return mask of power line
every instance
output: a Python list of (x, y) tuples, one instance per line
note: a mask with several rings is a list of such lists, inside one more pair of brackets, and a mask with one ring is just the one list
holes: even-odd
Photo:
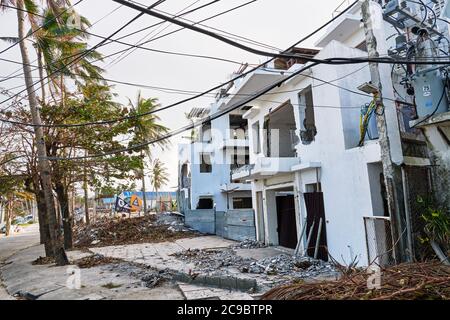
[[(189, 98), (179, 101), (168, 106), (163, 107), (157, 110), (159, 112), (177, 106), (196, 99), (205, 95), (211, 92), (219, 89), (225, 86), (233, 83), (237, 80), (250, 74), (274, 60), (274, 58), (270, 58), (267, 62), (264, 62), (257, 66), (247, 71), (240, 74), (226, 82), (212, 88), (199, 94)], [(66, 127), (64, 128), (77, 127), (91, 125), (99, 125), (110, 124), (115, 122), (138, 118), (151, 114), (155, 112), (147, 112), (139, 114), (128, 116), (121, 117), (113, 120), (109, 120), (92, 122), (88, 122), (81, 124), (71, 124), (47, 125), (47, 127)], [(294, 48), (299, 44), (307, 40), (322, 30), (348, 12), (359, 0), (355, 0), (353, 3), (337, 15), (312, 32), (295, 43), (285, 51), (288, 51)]]
[[(260, 67), (265, 64), (265, 63), (249, 71), (242, 74), (226, 83), (205, 92), (199, 94), (195, 96), (173, 104), (144, 114), (135, 115), (124, 117), (118, 119), (102, 121), (86, 123), (65, 125), (64, 124), (58, 125), (41, 125), (47, 127), (66, 127), (64, 128), (77, 127), (91, 125), (110, 124), (116, 122), (143, 116), (162, 111), (173, 107), (178, 105), (205, 95), (208, 93), (234, 81), (252, 72)], [(326, 24), (311, 34), (307, 37), (301, 40), (300, 42), (305, 40), (313, 35), (323, 28), (328, 24), (332, 22), (331, 21)], [(356, 94), (366, 95), (346, 88), (341, 88)], [(314, 78), (320, 81), (327, 82), (320, 79)], [(28, 124), (23, 123), (19, 124), (26, 125)], [(339, 17), (340, 16), (336, 16), (335, 19)], [(299, 42), (294, 45), (295, 47)]]
[[(123, 6), (121, 5), (119, 5), (111, 11), (99, 19), (89, 26), (87, 27), (88, 29), (93, 27), (93, 26), (97, 24), (113, 13), (115, 12)], [(13, 72), (6, 76), (0, 78), (3, 78), (0, 82), (3, 82), (12, 79), (14, 79), (17, 73), (23, 70), (20, 67), (19, 69)], [(7, 6), (10, 8), (18, 10), (18, 8), (17, 7)], [(29, 14), (34, 14), (30, 12), (28, 12), (30, 11), (22, 10), (25, 11)], [(36, 58), (32, 63), (36, 62), (37, 60)], [(37, 67), (35, 67), (35, 68), (33, 71), (39, 68)], [(23, 75), (23, 72), (20, 74)]]
[[(268, 49), (278, 51), (282, 51), (282, 49), (276, 47), (256, 40), (229, 32), (218, 28), (203, 24), (204, 21), (201, 21), (195, 22), (184, 17), (181, 17), (181, 19), (195, 25), (197, 25), (213, 30), (217, 31), (226, 35), (230, 38), (239, 40), (243, 42), (255, 44), (255, 45)], [(253, 0), (238, 6), (242, 7), (257, 1), (258, 0)], [(155, 9), (155, 11), (163, 13), (172, 16), (172, 15), (166, 12), (161, 10)], [(185, 28), (179, 28), (181, 29), (174, 30), (173, 33), (183, 30)], [(212, 17), (215, 17), (221, 15), (221, 13), (218, 14)], [(154, 39), (158, 41), (159, 37)]]
[(159, 142), (180, 134), (186, 131), (191, 130), (197, 127), (210, 122), (237, 109), (246, 105), (250, 102), (279, 86), (286, 81), (319, 64), (320, 63), (313, 63), (304, 67), (283, 79), (277, 81), (261, 90), (256, 94), (246, 99), (240, 101), (222, 111), (218, 112), (211, 116), (209, 116), (202, 120), (183, 127), (173, 131), (156, 139), (137, 144), (133, 146), (129, 147), (97, 154), (77, 157), (47, 157), (47, 159), (51, 161), (72, 160), (79, 160), (103, 157), (129, 151), (133, 151)]
[[(104, 43), (115, 35), (119, 33), (129, 25), (141, 17), (145, 13), (140, 13), (134, 17), (121, 27), (110, 35), (110, 36), (106, 38), (93, 47), (83, 52), (79, 56), (68, 63), (59, 68), (53, 72), (45, 76), (42, 80), (48, 79), (55, 74), (60, 72), (69, 66), (78, 61), (89, 53), (95, 50)], [(19, 92), (19, 93), (12, 97), (7, 98), (7, 99), (0, 102), (0, 105), (6, 102), (11, 100), (15, 97), (28, 90), (28, 86), (27, 88)], [(165, 1), (166, 0), (160, 0), (155, 3), (149, 7), (150, 9), (155, 6), (156, 6)], [(32, 86), (33, 87), (41, 81), (40, 80), (33, 83)], [(39, 90), (40, 86), (36, 89), (34, 89), (34, 92)]]
[[(160, 52), (160, 50), (152, 49), (145, 47), (141, 46), (166, 37), (173, 34), (185, 29), (186, 28), (180, 28), (173, 31), (164, 34), (141, 43), (138, 45), (134, 45), (126, 43), (121, 43), (120, 41), (123, 37), (116, 39), (110, 40), (113, 42), (117, 42), (117, 43), (129, 46), (132, 48), (138, 48), (150, 51)], [(243, 4), (233, 7), (232, 8), (214, 15), (206, 18), (197, 22), (193, 22), (194, 25), (203, 22), (213, 19), (220, 16), (231, 12), (246, 6), (258, 0), (252, 0)], [(103, 59), (106, 59), (116, 55), (121, 54), (130, 50), (130, 47), (125, 49), (121, 50), (111, 54), (104, 56)], [(209, 4), (200, 7), (189, 11), (179, 16), (183, 16), (201, 8), (207, 5)], [(164, 21), (153, 25), (154, 26), (164, 23)], [(93, 37), (98, 35), (92, 34)], [(128, 37), (133, 34), (129, 34)], [(96, 60), (95, 63), (100, 60)], [(139, 29), (136, 33), (140, 31)], [(167, 53), (166, 51), (162, 53)], [(212, 1), (215, 2), (217, 1)], [(143, 30), (145, 29), (140, 29)]]
[[(200, 58), (206, 58), (228, 62), (241, 65), (241, 62), (233, 61), (228, 59), (197, 55), (181, 53), (159, 50), (147, 48), (141, 48), (147, 50), (161, 53), (181, 55), (184, 56)], [(201, 21), (209, 20), (213, 18), (238, 9), (251, 3), (255, 1), (254, 0), (232, 8), (208, 18)], [(116, 52), (91, 62), (92, 63), (102, 60), (129, 50), (129, 48)], [(217, 0), (206, 4), (199, 7), (193, 9), (183, 14), (190, 13), (200, 9), (214, 2), (219, 1)], [(98, 45), (99, 48), (110, 43), (117, 41), (109, 38), (110, 42), (103, 43)], [(103, 39), (109, 39), (102, 36), (98, 36), (98, 35), (81, 30), (82, 31), (94, 36), (99, 37)], [(63, 58), (67, 59), (80, 55), (80, 53), (77, 53), (70, 56)], [(117, 39), (120, 39), (132, 35), (133, 33), (129, 34), (121, 37)], [(173, 33), (171, 32), (166, 34), (159, 37), (159, 38), (167, 36)], [(0, 80), (0, 82), (11, 79), (9, 77), (8, 79)], [(8, 100), (0, 102), (0, 104), (8, 101)], [(162, 24), (158, 23), (152, 26)], [(39, 87), (36, 89), (38, 90), (41, 88)], [(134, 45), (126, 44), (132, 46)], [(52, 64), (53, 66), (56, 62)], [(64, 68), (65, 66), (61, 67)]]
[[(366, 58), (362, 59), (354, 58), (337, 58), (321, 59), (311, 58), (309, 55), (282, 53), (273, 53), (260, 50), (253, 48), (247, 46), (229, 39), (218, 34), (178, 20), (152, 10), (143, 8), (142, 7), (129, 2), (125, 0), (112, 0), (138, 11), (163, 20), (168, 21), (186, 28), (208, 36), (248, 52), (268, 57), (283, 58), (301, 58), (310, 62), (334, 65), (332, 64), (351, 64), (371, 62), (376, 63), (383, 63), (390, 64), (394, 63), (411, 64), (427, 64), (426, 62), (407, 60), (402, 61), (389, 58), (388, 59), (378, 58)], [(444, 62), (436, 62), (436, 64), (450, 64), (449, 60)]]
[[(116, 58), (108, 64), (105, 68), (116, 64), (124, 59), (133, 53), (136, 49), (136, 48), (131, 49), (130, 47), (130, 51), (127, 53), (125, 52), (118, 57)], [(176, 13), (175, 15), (179, 15), (194, 5), (201, 1), (202, 0), (197, 0), (187, 6)], [(145, 39), (157, 30), (152, 30), (143, 37), (138, 41), (134, 44), (137, 45), (141, 45), (141, 42), (147, 40)], [(168, 24), (165, 28), (161, 29), (157, 34), (157, 35), (164, 31), (164, 30), (170, 26), (170, 24)], [(219, 0), (215, 0), (214, 2), (221, 1)]]
[[(128, 51), (132, 48), (138, 48), (159, 53), (171, 54), (176, 55), (200, 58), (210, 58), (216, 60), (238, 64), (241, 62), (234, 61), (227, 59), (211, 57), (199, 55), (180, 53), (168, 51), (152, 49), (150, 48), (142, 47), (142, 45), (166, 37), (179, 31), (185, 29), (183, 28), (162, 35), (157, 38), (149, 40), (144, 42), (139, 45), (133, 45), (125, 42), (119, 41), (125, 38), (136, 34), (142, 31), (165, 23), (164, 21), (152, 25), (142, 29), (135, 31), (115, 39), (109, 39), (109, 41), (99, 46), (99, 48), (112, 43), (117, 43), (131, 47), (113, 53), (108, 55), (104, 56), (100, 59), (95, 60), (90, 63), (94, 63)], [(199, 21), (199, 23), (209, 20), (230, 12), (238, 9), (248, 5), (252, 3), (257, 0), (253, 0), (246, 3), (237, 6), (215, 15)], [(179, 17), (196, 11), (212, 4), (221, 0), (215, 0), (205, 4), (188, 11), (178, 16), (173, 17)], [(105, 37), (83, 30), (75, 29), (89, 35), (100, 38), (105, 39)], [(63, 58), (71, 58), (80, 54), (78, 53)], [(1, 82), (11, 79), (7, 78), (0, 81)], [(20, 69), (13, 73), (13, 74), (21, 70)], [(30, 12), (26, 11), (30, 14), (35, 14)], [(10, 7), (11, 8), (17, 8), (15, 7)], [(52, 64), (53, 66), (56, 62)]]

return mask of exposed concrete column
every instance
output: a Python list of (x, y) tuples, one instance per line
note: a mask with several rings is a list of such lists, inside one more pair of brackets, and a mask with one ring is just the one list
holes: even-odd
[(278, 234), (277, 208), (276, 203), (276, 192), (272, 190), (268, 190), (264, 189), (263, 194), (264, 211), (265, 229), (265, 239), (266, 244), (271, 245), (279, 245)]
[[(378, 88), (377, 128), (379, 133), (379, 141), (381, 149), (381, 155), (385, 180), (388, 205), (391, 219), (391, 227), (393, 242), (397, 244), (394, 249), (397, 262), (409, 260), (411, 252), (406, 248), (405, 226), (406, 226), (402, 184), (401, 170), (400, 166), (403, 162), (403, 156), (402, 145), (398, 123), (398, 118), (395, 104), (389, 100), (383, 98), (395, 99), (391, 76), (391, 66), (387, 64), (370, 63), (371, 81), (374, 86)], [(362, 14), (369, 57), (374, 58), (387, 54), (387, 48), (385, 26), (382, 9), (380, 5), (374, 1), (369, 0), (365, 0), (362, 5)]]
[(304, 190), (303, 185), (301, 174), (300, 172), (295, 172), (294, 186), (295, 208), (296, 212), (297, 234), (297, 238), (300, 243), (300, 251), (304, 253), (305, 247), (305, 243), (304, 239), (300, 239), (301, 234), (306, 217), (307, 213), (306, 211), (306, 207), (303, 194), (304, 194)]

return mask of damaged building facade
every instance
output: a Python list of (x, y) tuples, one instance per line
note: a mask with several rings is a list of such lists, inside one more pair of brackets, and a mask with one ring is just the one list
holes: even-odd
[[(178, 198), (179, 208), (186, 218), (186, 224), (202, 232), (219, 235), (229, 239), (236, 240), (255, 239), (255, 223), (252, 202), (251, 184), (246, 182), (239, 182), (235, 183), (231, 181), (231, 171), (249, 164), (249, 157), (248, 153), (249, 145), (247, 120), (242, 117), (245, 112), (244, 108), (235, 111), (227, 115), (211, 121), (207, 121), (201, 126), (192, 131), (187, 143), (179, 146), (179, 187)], [(231, 86), (218, 93), (216, 100), (209, 108), (195, 108), (187, 116), (192, 122), (201, 121), (219, 110), (219, 106), (227, 91), (234, 88)], [(242, 72), (244, 68), (237, 72)]]
[[(420, 240), (423, 223), (417, 198), (436, 194), (448, 202), (448, 181), (438, 178), (448, 176), (448, 105), (444, 74), (446, 66), (437, 65), (407, 66), (401, 65), (356, 63), (341, 65), (319, 64), (254, 100), (248, 105), (239, 109), (239, 113), (246, 122), (248, 134), (243, 162), (237, 167), (227, 166), (223, 174), (230, 185), (245, 185), (251, 197), (256, 239), (266, 244), (294, 249), (299, 253), (327, 260), (331, 257), (345, 265), (357, 260), (361, 266), (376, 262), (383, 265), (418, 259), (423, 255)], [(445, 51), (448, 47), (444, 42), (448, 29), (447, 23), (421, 24), (423, 13), (420, 6), (402, 1), (369, 1), (367, 9), (374, 32), (370, 35), (362, 22), (365, 18), (361, 1), (333, 22), (316, 44), (319, 50), (296, 48), (289, 51), (305, 58), (325, 59), (339, 57), (361, 59), (375, 52), (381, 57), (401, 57), (405, 54), (428, 59), (434, 58), (421, 50), (424, 40), (430, 39)], [(225, 110), (244, 97), (254, 93), (309, 64), (304, 58), (290, 60), (276, 59), (236, 82), (217, 99), (210, 113)], [(437, 100), (428, 105), (429, 85), (416, 78), (429, 72), (429, 67), (433, 68), (434, 79), (440, 89)], [(211, 193), (222, 194), (223, 188), (206, 179), (197, 184), (194, 177), (196, 173), (191, 170), (189, 190), (204, 188)], [(443, 1), (427, 2), (440, 13), (445, 11)], [(373, 84), (375, 67), (379, 78), (379, 85)], [(195, 195), (190, 201), (192, 207), (199, 202)], [(226, 123), (226, 115), (215, 121)], [(415, 30), (418, 25), (430, 33)], [(382, 96), (382, 107), (377, 100), (377, 96)], [(436, 96), (434, 87), (432, 97)]]

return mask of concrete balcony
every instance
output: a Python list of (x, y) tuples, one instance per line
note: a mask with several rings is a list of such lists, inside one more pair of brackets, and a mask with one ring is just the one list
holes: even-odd
[(247, 139), (224, 139), (224, 140), (218, 143), (218, 149), (220, 150), (228, 148), (249, 148), (249, 140)]
[(224, 193), (231, 193), (239, 191), (250, 191), (252, 190), (251, 185), (250, 183), (227, 183), (229, 184), (224, 184), (220, 186), (220, 190)]
[(239, 180), (248, 180), (263, 179), (278, 174), (286, 173), (290, 173), (293, 166), (300, 164), (301, 159), (297, 157), (283, 158), (274, 158), (262, 157), (257, 159), (255, 164), (240, 168), (240, 170), (233, 173), (232, 178), (234, 181)]
[[(350, 35), (360, 29), (361, 22), (361, 18), (359, 12), (360, 3), (352, 7), (353, 8), (343, 15), (335, 20), (329, 27), (326, 32), (324, 36), (315, 43), (315, 47), (324, 47), (332, 41), (334, 40), (341, 41), (345, 40)], [(340, 14), (344, 9), (350, 5), (350, 1), (346, 0), (337, 8), (333, 14), (334, 16)]]

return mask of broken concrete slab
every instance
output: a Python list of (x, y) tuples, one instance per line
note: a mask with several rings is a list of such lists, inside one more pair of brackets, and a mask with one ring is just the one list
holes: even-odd
[[(4, 283), (9, 293), (21, 292), (27, 299), (52, 300), (71, 300), (91, 298), (100, 296), (107, 300), (124, 299), (129, 293), (136, 297), (142, 296), (143, 298), (156, 299), (160, 296), (164, 299), (179, 299), (183, 298), (177, 287), (162, 285), (155, 288), (148, 288), (143, 277), (152, 271), (125, 263), (98, 266), (86, 269), (79, 269), (80, 288), (67, 286), (67, 282), (72, 275), (66, 271), (70, 268), (76, 268), (76, 266), (59, 267), (52, 265), (45, 265), (39, 266), (30, 264), (37, 257), (44, 254), (42, 245), (20, 251), (10, 258), (11, 263), (2, 268)], [(72, 256), (77, 257), (82, 255), (75, 254)]]
[(260, 260), (268, 257), (272, 257), (276, 256), (280, 254), (280, 250), (277, 249), (273, 247), (265, 247), (267, 248), (239, 249), (235, 249), (236, 255), (245, 259), (249, 259)]
[(179, 283), (178, 285), (182, 293), (186, 300), (210, 300), (214, 299), (221, 300), (253, 300), (253, 298), (250, 294), (241, 292), (237, 292), (229, 290), (197, 286), (186, 284)]

